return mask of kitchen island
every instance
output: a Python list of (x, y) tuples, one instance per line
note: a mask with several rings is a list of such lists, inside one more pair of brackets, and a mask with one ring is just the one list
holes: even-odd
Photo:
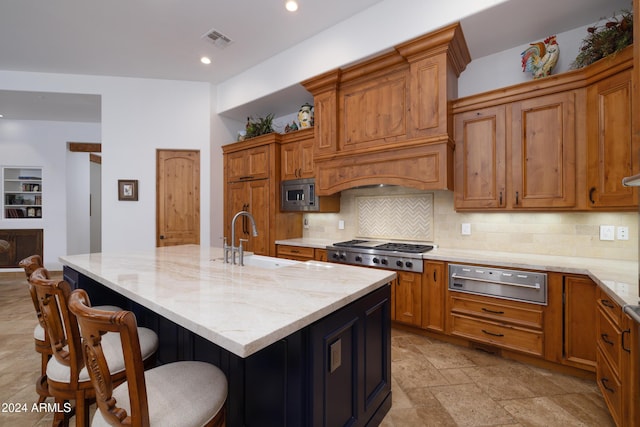
[(364, 425), (381, 420), (391, 405), (390, 376), (390, 292), (388, 283), (396, 277), (393, 272), (317, 262), (297, 262), (245, 254), (245, 266), (224, 264), (222, 249), (187, 245), (129, 252), (76, 255), (61, 257), (66, 278), (74, 287), (87, 289), (93, 304), (114, 303), (134, 311), (140, 324), (156, 331), (160, 337), (159, 363), (181, 360), (204, 360), (216, 364), (224, 371), (229, 382), (228, 426), (275, 425)]

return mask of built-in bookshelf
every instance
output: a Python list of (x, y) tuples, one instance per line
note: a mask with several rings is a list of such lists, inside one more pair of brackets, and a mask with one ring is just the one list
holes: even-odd
[(3, 167), (3, 213), (5, 219), (29, 219), (42, 218), (42, 168), (18, 167)]

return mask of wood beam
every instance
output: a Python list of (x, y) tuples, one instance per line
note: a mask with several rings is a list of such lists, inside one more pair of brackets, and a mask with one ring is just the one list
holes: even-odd
[(69, 151), (74, 152), (101, 152), (101, 143), (93, 143), (73, 142), (68, 142)]

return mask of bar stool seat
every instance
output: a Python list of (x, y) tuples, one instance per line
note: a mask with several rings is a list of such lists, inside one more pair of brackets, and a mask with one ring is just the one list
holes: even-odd
[[(134, 313), (126, 311), (111, 314), (91, 307), (88, 296), (84, 290), (78, 288), (69, 296), (69, 309), (76, 317), (83, 340), (84, 356), (95, 392), (98, 409), (92, 420), (92, 427), (120, 426), (189, 427), (215, 427), (224, 426), (226, 422), (225, 406), (228, 390), (225, 374), (217, 367), (208, 363), (196, 361), (186, 361), (170, 363), (145, 371), (142, 364), (140, 335)], [(113, 383), (108, 374), (113, 368), (107, 358), (107, 337), (111, 334), (120, 337), (125, 364), (126, 381), (119, 385)]]
[[(205, 426), (221, 411), (226, 400), (227, 391), (225, 375), (216, 367), (204, 362), (188, 361), (165, 364), (144, 372), (147, 396), (150, 426), (156, 427), (195, 426)], [(129, 393), (128, 383), (124, 383), (113, 390), (113, 397), (120, 406), (130, 414)], [(96, 411), (91, 424), (92, 427), (107, 427), (111, 426), (104, 418), (101, 411)]]

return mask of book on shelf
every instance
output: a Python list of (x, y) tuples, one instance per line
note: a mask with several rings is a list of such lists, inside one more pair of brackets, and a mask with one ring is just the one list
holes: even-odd
[(8, 218), (23, 218), (25, 217), (25, 213), (23, 209), (15, 208), (7, 208), (5, 211), (5, 217)]

